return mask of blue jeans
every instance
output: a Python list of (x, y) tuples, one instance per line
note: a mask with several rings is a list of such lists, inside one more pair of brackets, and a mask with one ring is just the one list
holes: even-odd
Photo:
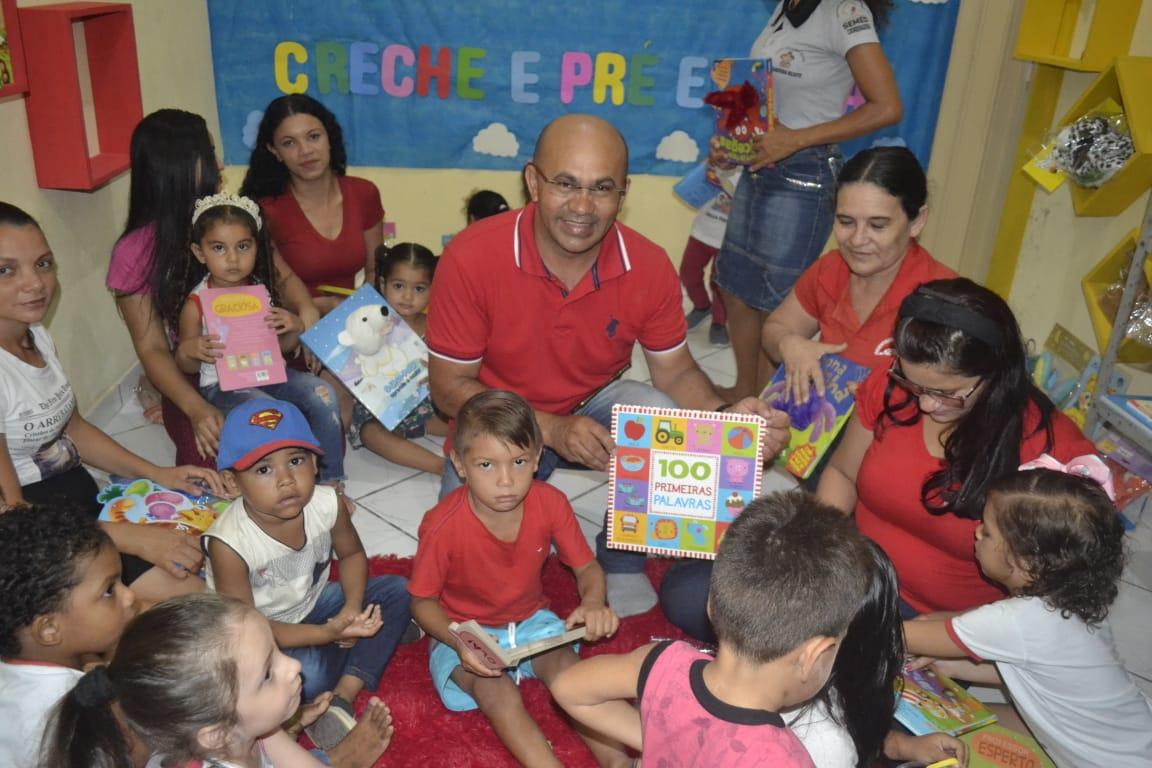
[(201, 395), (225, 414), (244, 402), (260, 398), (277, 399), (292, 403), (298, 407), (306, 418), (324, 454), (319, 460), (319, 471), (318, 478), (321, 483), (331, 483), (345, 479), (343, 462), (344, 444), (344, 429), (340, 418), (339, 403), (337, 396), (331, 385), (313, 374), (288, 368), (286, 382), (257, 388), (223, 391), (216, 385), (201, 388)]
[[(675, 403), (670, 397), (649, 384), (628, 380), (619, 380), (608, 385), (583, 406), (572, 414), (590, 417), (607, 428), (611, 428), (612, 406), (618, 404), (664, 408), (676, 408)], [(610, 549), (606, 545), (606, 533), (603, 526), (596, 539), (597, 558), (606, 573), (644, 573), (645, 554)], [(586, 469), (585, 467), (567, 462), (551, 449), (544, 448), (535, 478), (544, 481), (559, 467)], [(441, 484), (440, 499), (461, 486), (462, 482), (450, 460), (446, 458)], [(605, 510), (605, 525), (607, 521), (607, 510)]]
[[(410, 622), (409, 601), (406, 578), (398, 576), (375, 576), (368, 579), (363, 606), (379, 605), (383, 625), (374, 637), (360, 639), (350, 648), (342, 648), (334, 644), (283, 649), (285, 654), (300, 661), (302, 666), (303, 688), (303, 701), (309, 702), (321, 693), (332, 690), (343, 675), (351, 675), (363, 680), (367, 691), (374, 692), (378, 689), (383, 672)], [(301, 623), (319, 625), (337, 615), (344, 606), (344, 597), (341, 585), (337, 581), (326, 585), (313, 609)]]
[(720, 287), (754, 309), (769, 313), (782, 302), (803, 271), (820, 256), (831, 232), (835, 208), (836, 181), (843, 162), (837, 145), (821, 145), (801, 150), (770, 167), (742, 175), (734, 195), (723, 243), (714, 265), (714, 278)]

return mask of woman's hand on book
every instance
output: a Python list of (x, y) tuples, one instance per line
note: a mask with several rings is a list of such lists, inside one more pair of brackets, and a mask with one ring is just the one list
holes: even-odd
[(374, 636), (382, 626), (379, 604), (372, 604), (361, 611), (346, 606), (334, 617), (328, 620), (327, 625), (331, 637), (331, 641), (343, 648), (351, 648), (359, 638)]
[(586, 630), (585, 639), (590, 642), (609, 637), (615, 634), (619, 627), (619, 618), (611, 608), (601, 603), (594, 604), (581, 604), (568, 616), (565, 627), (567, 631), (575, 626), (583, 624)]
[(203, 563), (204, 555), (199, 546), (199, 538), (164, 526), (144, 525), (131, 525), (133, 542), (129, 548), (129, 553), (141, 558), (164, 570), (179, 579), (198, 573)]
[(758, 149), (756, 157), (749, 166), (750, 172), (755, 172), (772, 165), (789, 157), (805, 146), (798, 136), (798, 132), (777, 123), (773, 129), (760, 136)]
[(157, 467), (150, 475), (149, 479), (164, 487), (198, 496), (209, 493), (219, 498), (229, 498), (230, 496), (225, 489), (217, 472), (207, 468), (190, 465), (184, 465), (173, 467)]
[(782, 361), (785, 368), (785, 378), (792, 403), (804, 403), (808, 401), (813, 385), (817, 395), (823, 397), (826, 389), (820, 359), (827, 354), (837, 354), (847, 348), (847, 344), (824, 344), (792, 333), (779, 341), (779, 349)]

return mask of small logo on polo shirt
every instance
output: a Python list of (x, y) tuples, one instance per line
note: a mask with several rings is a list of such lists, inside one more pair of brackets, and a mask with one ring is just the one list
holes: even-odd
[(615, 317), (611, 317), (606, 327), (606, 331), (607, 335), (610, 339), (615, 338), (616, 333), (619, 325), (619, 321)]

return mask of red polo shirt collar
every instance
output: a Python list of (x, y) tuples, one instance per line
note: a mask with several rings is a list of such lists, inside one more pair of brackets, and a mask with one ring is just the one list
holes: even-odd
[[(622, 276), (631, 270), (632, 266), (620, 226), (614, 221), (599, 245), (599, 253), (590, 270), (570, 293), (572, 298), (599, 288), (602, 282)], [(535, 223), (536, 203), (530, 203), (517, 214), (516, 224), (513, 230), (513, 257), (517, 267), (527, 274), (553, 280), (553, 276), (544, 263), (537, 247), (535, 237)]]

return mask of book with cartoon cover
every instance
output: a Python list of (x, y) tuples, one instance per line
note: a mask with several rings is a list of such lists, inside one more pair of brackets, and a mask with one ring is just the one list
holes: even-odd
[(429, 395), (428, 378), (428, 351), (424, 342), (372, 286), (365, 284), (302, 335), (301, 340), (347, 387), (386, 429), (392, 430)]
[(956, 736), (996, 722), (996, 716), (979, 701), (953, 680), (930, 665), (916, 670), (904, 670), (895, 715), (896, 719), (915, 735), (919, 736), (937, 732), (944, 732)]
[(853, 385), (860, 383), (871, 373), (871, 369), (848, 360), (838, 355), (826, 354), (821, 359), (821, 368), (825, 384), (825, 396), (818, 396), (813, 385), (808, 401), (801, 403), (792, 403), (787, 386), (784, 365), (779, 366), (761, 396), (766, 403), (789, 414), (791, 421), (791, 439), (780, 460), (790, 473), (801, 479), (809, 478), (853, 412), (855, 404)]
[(717, 89), (704, 97), (704, 101), (716, 109), (715, 136), (727, 160), (738, 165), (750, 165), (758, 154), (758, 138), (775, 126), (772, 63), (768, 58), (722, 58), (714, 60), (710, 74), (712, 83)]
[(203, 290), (195, 295), (202, 313), (206, 334), (216, 334), (224, 347), (216, 364), (220, 390), (229, 391), (284, 383), (287, 379), (285, 363), (276, 333), (265, 320), (271, 308), (271, 301), (266, 287), (261, 285)]
[(216, 497), (206, 492), (197, 497), (167, 488), (147, 479), (136, 479), (113, 477), (110, 482), (97, 496), (97, 501), (103, 505), (98, 519), (103, 522), (126, 522), (170, 527), (178, 531), (193, 534), (203, 533), (229, 504), (229, 500)]
[(475, 653), (491, 669), (509, 668), (518, 666), (522, 660), (545, 652), (559, 646), (581, 640), (585, 635), (587, 629), (581, 625), (558, 635), (541, 639), (506, 649), (474, 619), (463, 622), (451, 622), (448, 630), (465, 644), (467, 648)]
[(761, 439), (765, 424), (761, 417), (747, 414), (616, 405), (613, 409), (611, 433), (616, 445), (609, 468), (609, 496), (608, 547), (673, 556), (713, 559), (727, 527), (761, 491), (763, 451)]

